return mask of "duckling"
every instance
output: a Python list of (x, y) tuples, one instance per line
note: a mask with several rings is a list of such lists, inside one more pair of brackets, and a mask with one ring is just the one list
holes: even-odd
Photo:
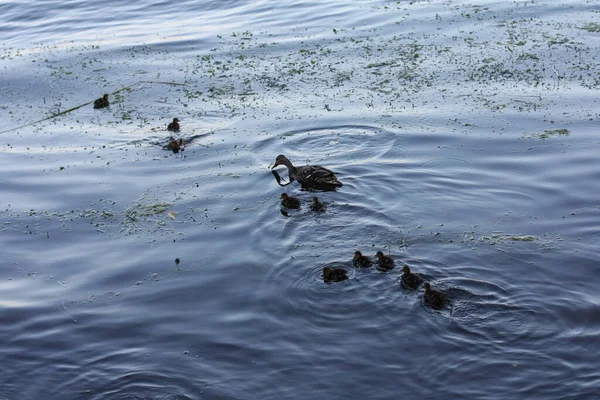
[(103, 97), (99, 98), (94, 101), (94, 108), (97, 109), (104, 108), (109, 106), (108, 94), (104, 94)]
[(280, 197), (282, 199), (280, 204), (287, 208), (295, 209), (299, 209), (300, 207), (300, 200), (294, 197), (286, 195), (288, 194), (286, 193), (282, 193)]
[(360, 251), (356, 251), (354, 255), (353, 262), (354, 266), (360, 268), (367, 268), (372, 266), (372, 261), (369, 257), (365, 256), (364, 257)]
[(339, 282), (348, 279), (347, 272), (345, 269), (341, 268), (332, 268), (327, 267), (323, 268), (323, 278), (324, 282)]
[(386, 256), (380, 251), (376, 252), (376, 256), (378, 260), (378, 265), (377, 269), (381, 271), (387, 271), (392, 269), (395, 267), (395, 263), (392, 257), (390, 256)]
[(404, 286), (413, 290), (417, 290), (420, 285), (422, 284), (422, 280), (420, 276), (417, 274), (411, 273), (408, 265), (405, 265), (402, 270), (403, 274), (402, 275), (402, 283)]
[(284, 186), (291, 183), (296, 180), (300, 183), (303, 188), (322, 190), (336, 190), (337, 187), (341, 187), (342, 183), (338, 181), (334, 173), (330, 170), (317, 165), (310, 165), (295, 167), (288, 158), (283, 155), (278, 155), (272, 169), (280, 165), (283, 165), (287, 167), (290, 180), (291, 181), (280, 186)]
[(423, 284), (425, 290), (424, 297), (425, 304), (430, 307), (437, 310), (441, 310), (443, 308), (446, 301), (446, 297), (444, 293), (439, 290), (431, 288), (430, 284), (427, 282)]
[(180, 127), (178, 118), (174, 118), (172, 122), (168, 124), (167, 130), (169, 131), (178, 132), (180, 131)]
[(167, 149), (173, 151), (173, 153), (177, 153), (184, 150), (184, 143), (183, 139), (178, 139), (170, 138), (168, 144), (164, 147)]
[(319, 201), (317, 197), (313, 197), (313, 202), (311, 208), (312, 211), (319, 212), (323, 212), (327, 209), (326, 208), (325, 204)]

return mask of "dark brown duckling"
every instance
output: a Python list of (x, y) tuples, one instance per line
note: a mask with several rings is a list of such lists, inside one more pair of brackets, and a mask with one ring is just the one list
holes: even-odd
[(168, 124), (167, 130), (169, 131), (178, 132), (180, 131), (180, 127), (178, 118), (174, 118), (172, 122)]
[(444, 306), (446, 302), (446, 297), (444, 293), (439, 290), (430, 288), (432, 287), (430, 285), (427, 281), (423, 286), (425, 290), (424, 297), (425, 305), (437, 310), (441, 310)]
[(296, 197), (289, 196), (285, 193), (282, 193), (280, 197), (281, 199), (281, 205), (282, 205), (287, 208), (294, 209), (299, 209), (300, 207), (300, 203), (299, 199), (295, 198)]
[(392, 269), (395, 267), (395, 263), (392, 257), (384, 255), (381, 251), (376, 252), (376, 256), (378, 260), (378, 265), (377, 269), (381, 271), (387, 271)]
[(311, 206), (311, 210), (315, 212), (324, 212), (326, 209), (326, 207), (324, 203), (320, 202), (318, 198), (317, 197), (313, 197), (313, 202)]
[(296, 180), (300, 183), (303, 188), (322, 190), (334, 190), (338, 187), (342, 187), (342, 183), (338, 181), (334, 173), (330, 170), (318, 165), (310, 165), (295, 167), (288, 158), (283, 155), (278, 155), (272, 169), (280, 165), (287, 166), (290, 182), (282, 185), (283, 186), (288, 184)]
[(371, 267), (373, 263), (371, 259), (367, 256), (363, 256), (361, 252), (360, 251), (356, 251), (354, 255), (353, 262), (354, 266), (360, 268), (366, 268)]
[(327, 267), (323, 268), (323, 278), (324, 282), (339, 282), (348, 279), (347, 272), (345, 269), (341, 268), (332, 268)]
[(183, 139), (178, 139), (170, 138), (168, 144), (164, 147), (167, 149), (173, 151), (173, 153), (178, 153), (179, 151), (183, 151), (185, 145)]
[(420, 276), (417, 274), (411, 273), (410, 270), (409, 266), (405, 265), (402, 270), (403, 273), (402, 278), (402, 283), (404, 286), (413, 290), (417, 290), (420, 285), (422, 284), (422, 280)]
[(95, 100), (94, 103), (94, 108), (97, 109), (104, 108), (109, 106), (108, 94), (104, 94), (103, 97), (100, 98)]

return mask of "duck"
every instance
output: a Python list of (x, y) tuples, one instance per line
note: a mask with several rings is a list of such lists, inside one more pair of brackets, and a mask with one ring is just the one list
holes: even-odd
[(307, 189), (328, 190), (330, 191), (342, 186), (342, 183), (338, 181), (334, 173), (330, 170), (318, 165), (308, 165), (297, 167), (296, 168), (287, 157), (283, 155), (278, 155), (272, 168), (273, 169), (280, 165), (287, 166), (290, 182), (284, 184), (278, 183), (282, 186), (289, 184), (296, 180), (300, 183), (302, 187)]
[(173, 120), (172, 122), (168, 124), (167, 130), (169, 131), (178, 132), (180, 131), (180, 127), (178, 118), (173, 118)]
[(377, 269), (381, 271), (387, 271), (392, 269), (395, 267), (395, 263), (392, 257), (384, 255), (383, 252), (379, 251), (375, 254), (378, 260), (378, 265)]
[(348, 279), (347, 272), (345, 269), (341, 268), (332, 268), (327, 267), (323, 268), (323, 278), (324, 282), (339, 282)]
[(364, 257), (360, 251), (355, 251), (353, 262), (354, 266), (360, 268), (367, 268), (372, 266), (372, 261), (369, 257), (365, 256)]
[(168, 143), (165, 147), (168, 151), (169, 150), (173, 151), (173, 153), (177, 153), (184, 150), (184, 146), (185, 144), (183, 140), (184, 139), (175, 139), (171, 137)]
[(413, 290), (417, 290), (420, 285), (422, 284), (422, 280), (420, 276), (416, 274), (410, 272), (410, 267), (407, 265), (405, 265), (402, 270), (402, 277), (401, 279), (404, 286)]
[(295, 197), (289, 196), (288, 197), (287, 193), (282, 193), (280, 197), (281, 199), (281, 205), (282, 205), (287, 208), (295, 209), (299, 209), (300, 207), (300, 200)]
[(317, 197), (313, 197), (313, 202), (311, 206), (311, 210), (315, 212), (324, 212), (326, 209), (326, 207), (324, 203), (320, 202), (318, 198)]
[(94, 101), (94, 108), (97, 109), (104, 108), (109, 106), (108, 94), (104, 94), (103, 97), (99, 98)]
[(423, 286), (425, 290), (424, 297), (425, 304), (430, 307), (437, 310), (441, 310), (444, 306), (446, 301), (446, 295), (441, 291), (436, 289), (432, 289), (429, 283), (427, 281)]

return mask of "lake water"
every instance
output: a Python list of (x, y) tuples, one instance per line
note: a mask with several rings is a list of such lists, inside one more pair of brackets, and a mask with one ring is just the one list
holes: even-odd
[[(600, 166), (598, 159), (600, 116), (600, 8), (596, 1), (301, 1), (190, 1), (70, 2), (13, 1), (0, 2), (0, 350), (0, 400), (51, 399), (479, 399), (597, 399), (600, 388), (600, 256)], [(286, 154), (296, 165), (319, 164), (334, 170), (344, 186), (337, 191), (316, 193), (329, 207), (321, 215), (309, 211), (312, 194), (294, 183), (281, 189), (269, 170), (278, 154)], [(447, 294), (451, 303), (439, 312), (424, 306), (423, 291), (406, 291), (398, 283), (404, 263)], [(397, 267), (388, 273), (352, 267), (352, 256), (357, 249), (372, 257), (379, 250), (394, 257)], [(164, 149), (170, 135), (165, 126), (177, 116), (186, 150), (176, 154)], [(325, 265), (347, 268), (350, 280), (324, 284), (321, 272)], [(280, 196), (284, 191), (302, 200), (300, 211), (281, 210)], [(95, 110), (89, 102), (108, 92), (111, 107)]]

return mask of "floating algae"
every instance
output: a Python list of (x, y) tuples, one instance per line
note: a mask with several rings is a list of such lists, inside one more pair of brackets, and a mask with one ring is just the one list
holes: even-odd
[(173, 203), (163, 202), (165, 203), (160, 203), (145, 205), (138, 204), (134, 205), (125, 211), (125, 217), (130, 220), (134, 222), (139, 220), (143, 217), (148, 217), (156, 215), (163, 213), (167, 211), (172, 207)]

